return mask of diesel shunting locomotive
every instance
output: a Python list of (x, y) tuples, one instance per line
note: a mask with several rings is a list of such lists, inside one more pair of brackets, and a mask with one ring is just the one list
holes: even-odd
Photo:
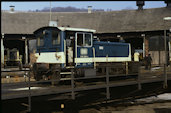
[(106, 63), (127, 62), (131, 61), (131, 47), (129, 43), (117, 42), (101, 41), (94, 37), (93, 35), (96, 31), (97, 30), (89, 29), (78, 28), (64, 27), (56, 27), (46, 26), (48, 27), (44, 27), (40, 28), (34, 32), (36, 39), (36, 49), (33, 53), (34, 62), (33, 67), (34, 77), (35, 75), (36, 80), (40, 80), (44, 76), (48, 78), (48, 79), (53, 78), (61, 78), (62, 75), (60, 73), (65, 71), (70, 68), (74, 69), (75, 76), (91, 76), (91, 74), (95, 74), (98, 70), (97, 66), (101, 63)]

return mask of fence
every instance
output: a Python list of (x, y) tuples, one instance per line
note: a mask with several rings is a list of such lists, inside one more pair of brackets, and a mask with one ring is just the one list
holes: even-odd
[[(160, 81), (163, 81), (163, 88), (167, 88), (167, 80), (171, 80), (171, 76), (170, 78), (171, 72), (171, 67), (169, 66), (158, 66), (152, 65), (151, 69), (145, 69), (145, 66), (142, 66), (138, 63), (131, 66), (130, 64), (129, 66), (129, 62), (125, 62), (127, 63), (122, 63), (122, 65), (118, 64), (112, 65), (108, 63), (107, 63), (103, 65), (97, 65), (98, 68), (101, 69), (101, 73), (103, 74), (98, 74), (97, 72), (97, 76), (79, 77), (75, 77), (74, 75), (75, 73), (73, 68), (69, 69), (71, 70), (71, 74), (70, 78), (61, 79), (60, 81), (71, 81), (70, 88), (68, 91), (69, 93), (71, 90), (71, 98), (74, 100), (76, 97), (75, 93), (79, 91), (89, 90), (96, 89), (105, 88), (106, 90), (106, 99), (109, 100), (110, 98), (110, 88), (114, 87), (130, 85), (136, 85), (136, 83), (138, 87), (138, 91), (142, 89), (141, 85), (144, 83), (148, 83)], [(59, 80), (53, 80), (33, 81), (29, 81), (31, 80), (30, 71), (29, 69), (21, 70), (26, 72), (25, 73), (23, 77), (28, 78), (24, 82), (16, 83), (5, 83), (5, 85), (10, 86), (18, 85), (22, 85), (28, 87), (28, 104), (22, 104), (25, 105), (28, 107), (28, 111), (31, 112), (31, 96), (33, 95), (31, 91), (31, 86), (35, 86), (33, 85), (39, 83), (55, 82), (59, 82)], [(100, 79), (101, 83), (99, 84), (95, 81), (97, 84), (93, 85), (89, 85), (87, 86), (86, 84), (81, 86), (80, 85), (76, 85), (76, 82), (82, 80), (91, 80), (93, 79)], [(116, 81), (112, 79), (118, 77), (124, 77), (121, 79)], [(7, 77), (6, 79), (11, 79)], [(6, 72), (8, 71), (4, 71), (2, 72)], [(115, 71), (112, 70), (115, 69)], [(58, 86), (59, 85), (55, 86), (58, 87)], [(136, 67), (136, 71), (135, 69)]]

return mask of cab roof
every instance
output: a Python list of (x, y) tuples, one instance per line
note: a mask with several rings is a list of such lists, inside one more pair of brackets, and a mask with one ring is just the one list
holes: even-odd
[(40, 28), (35, 31), (34, 30), (34, 35), (35, 33), (48, 28), (51, 28), (62, 31), (77, 31), (86, 32), (90, 32), (95, 33), (96, 31), (97, 30), (91, 29), (78, 28), (66, 27), (56, 27), (48, 26), (44, 26), (46, 27), (42, 27)]
[(77, 28), (65, 27), (57, 27), (62, 31), (80, 31), (91, 32), (95, 33), (97, 31), (93, 29)]

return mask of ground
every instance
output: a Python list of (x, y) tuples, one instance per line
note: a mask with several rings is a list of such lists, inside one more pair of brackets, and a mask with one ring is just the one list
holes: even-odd
[(102, 107), (98, 110), (94, 108), (87, 109), (81, 110), (80, 109), (79, 113), (171, 113), (171, 102), (167, 102), (163, 103), (155, 103), (151, 104), (137, 105), (128, 106), (128, 107), (123, 106), (115, 107), (111, 105), (111, 106), (106, 107)]

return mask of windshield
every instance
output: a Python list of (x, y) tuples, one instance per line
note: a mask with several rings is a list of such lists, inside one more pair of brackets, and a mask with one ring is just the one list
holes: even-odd
[(56, 45), (60, 44), (60, 36), (58, 31), (54, 30), (52, 32), (52, 45)]
[(37, 46), (43, 46), (44, 44), (44, 40), (43, 33), (42, 33), (38, 35), (37, 42)]

